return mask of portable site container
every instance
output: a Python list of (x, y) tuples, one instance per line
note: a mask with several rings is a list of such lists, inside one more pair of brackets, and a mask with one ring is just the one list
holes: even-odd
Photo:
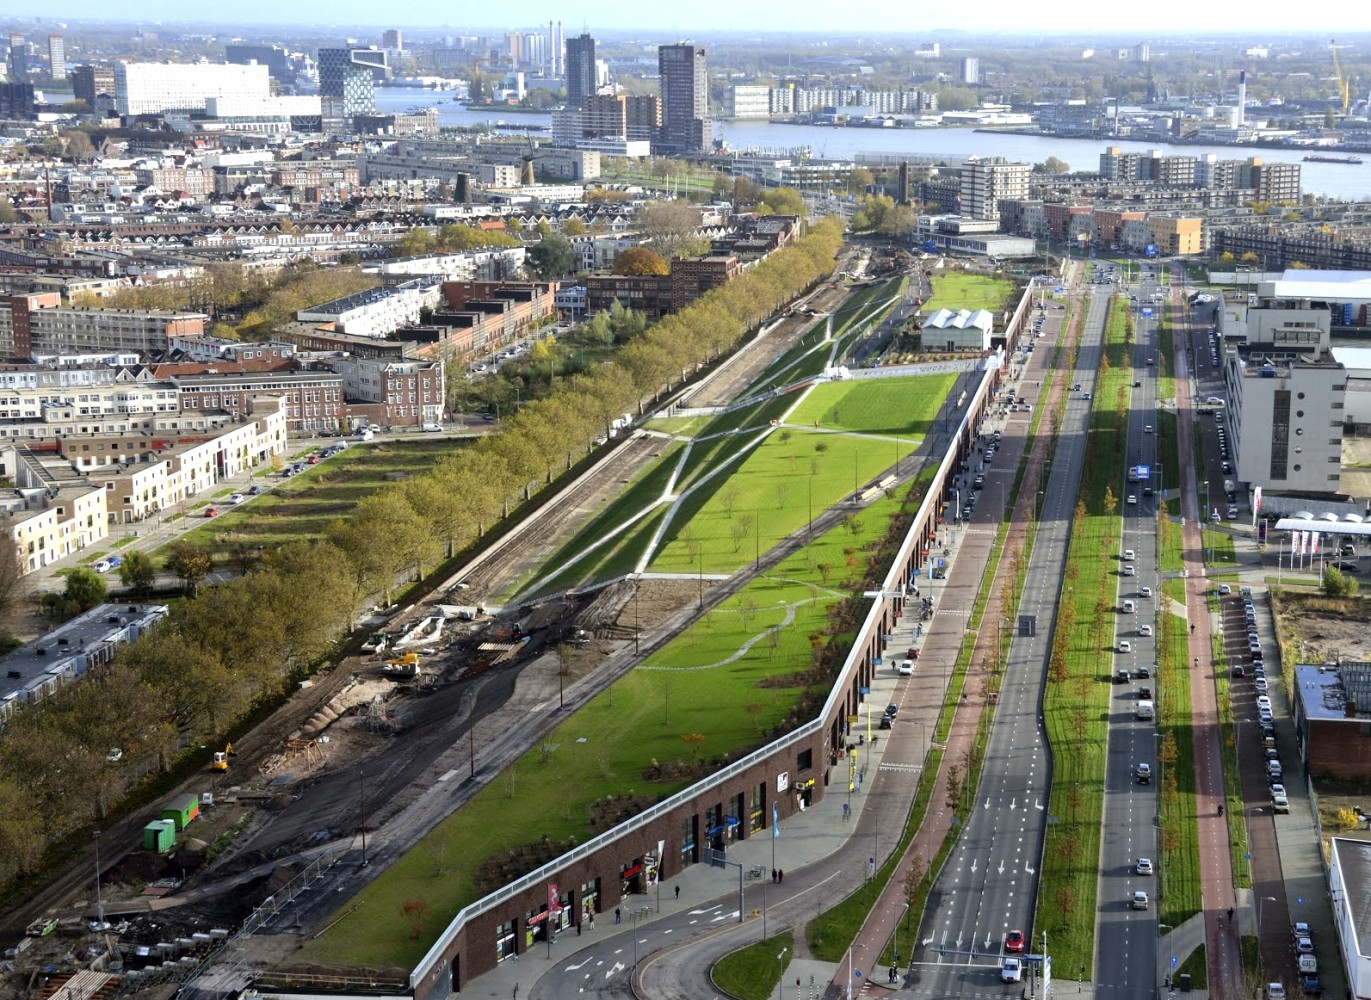
[(199, 815), (199, 799), (197, 795), (190, 793), (176, 797), (160, 814), (161, 819), (170, 820), (174, 823), (177, 831), (182, 830)]
[(143, 849), (163, 853), (175, 847), (176, 823), (169, 819), (159, 819), (149, 822), (143, 829)]

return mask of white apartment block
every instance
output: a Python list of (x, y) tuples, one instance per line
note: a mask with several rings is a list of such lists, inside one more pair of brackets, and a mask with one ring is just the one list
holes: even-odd
[(0, 516), (0, 522), (15, 544), (22, 573), (32, 572), (102, 541), (108, 535), (104, 485), (83, 484), (70, 486), (28, 490), (29, 495), (21, 502), (39, 506), (13, 509)]
[(1253, 363), (1243, 366), (1231, 353), (1224, 370), (1229, 383), (1229, 424), (1235, 443), (1237, 477), (1239, 481), (1278, 493), (1339, 493), (1340, 487), (1345, 392), (1349, 372), (1327, 354), (1310, 359), (1277, 364)]
[(227, 96), (213, 96), (206, 99), (205, 111), (212, 118), (253, 118), (279, 116), (292, 117), (319, 117), (322, 112), (321, 98), (317, 96), (252, 96), (231, 95)]
[(426, 255), (388, 259), (365, 264), (362, 271), (380, 275), (433, 276), (446, 281), (490, 281), (508, 279), (520, 274), (526, 258), (526, 249), (521, 246), (514, 247), (483, 249), (459, 253)]
[(172, 112), (205, 111), (209, 98), (247, 101), (267, 99), (271, 96), (268, 69), (266, 65), (115, 63), (116, 108), (121, 117)]
[(441, 303), (441, 282), (417, 279), (399, 286), (373, 289), (297, 312), (296, 317), (299, 322), (332, 323), (335, 330), (355, 336), (383, 338), (406, 326), (418, 323), (422, 308), (437, 309)]

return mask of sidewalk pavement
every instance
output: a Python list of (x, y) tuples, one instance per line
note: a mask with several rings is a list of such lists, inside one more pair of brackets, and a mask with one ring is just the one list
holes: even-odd
[[(924, 595), (934, 599), (935, 615), (927, 622), (920, 621), (918, 600), (909, 602), (887, 648), (886, 665), (874, 678), (861, 720), (851, 735), (861, 778), (859, 790), (849, 793), (842, 787), (843, 765), (835, 769), (835, 779), (820, 802), (782, 822), (779, 838), (773, 839), (768, 829), (728, 847), (728, 859), (748, 867), (776, 868), (790, 874), (822, 861), (847, 881), (828, 884), (834, 899), (845, 897), (864, 882), (861, 854), (884, 864), (900, 841), (966, 628), (965, 610), (970, 607), (989, 559), (999, 517), (993, 515), (983, 527), (949, 526), (941, 533), (949, 568), (946, 580), (919, 580)], [(547, 974), (558, 971), (576, 951), (569, 950), (553, 965), (512, 958), (469, 982), (464, 992), (492, 998), (538, 995), (537, 982)], [(699, 862), (657, 888), (674, 903), (676, 886), (680, 889), (679, 903), (671, 911), (717, 902), (736, 902), (736, 890), (720, 895), (718, 871)], [(842, 964), (812, 959), (801, 939), (785, 974), (789, 990), (798, 976), (804, 1000), (820, 996), (838, 974)], [(598, 919), (593, 944), (602, 945), (607, 938), (628, 938), (632, 925), (613, 923), (612, 915)], [(922, 649), (912, 678), (901, 678), (896, 670), (906, 648), (917, 645)], [(886, 704), (900, 706), (894, 729), (882, 732), (878, 726)], [(658, 920), (656, 888), (642, 899), (654, 909), (638, 926)], [(975, 713), (960, 712), (959, 719), (965, 719), (967, 747), (975, 735)], [(1009, 448), (995, 467), (1013, 469), (1017, 464), (1017, 448)], [(771, 907), (787, 897), (786, 889), (767, 883)], [(575, 946), (577, 938), (564, 934), (557, 939), (559, 947)], [(756, 906), (749, 898), (759, 883), (747, 882), (748, 910)], [(843, 851), (851, 857), (847, 864), (838, 863)], [(843, 805), (849, 805), (850, 820), (844, 821)], [(1001, 422), (987, 420), (987, 433)], [(870, 987), (887, 985), (866, 980)]]
[[(900, 840), (965, 634), (968, 614), (981, 584), (1002, 515), (989, 499), (1008, 500), (1001, 490), (986, 488), (986, 501), (970, 523), (944, 526), (938, 544), (945, 546), (948, 571), (945, 580), (919, 578), (920, 596), (933, 598), (935, 613), (929, 622), (920, 621), (919, 601), (910, 601), (886, 648), (888, 667), (877, 674), (866, 702), (867, 714), (854, 732), (861, 791), (848, 794), (837, 782), (819, 803), (783, 822), (778, 840), (764, 833), (729, 846), (729, 861), (795, 872), (822, 861), (848, 883), (828, 886), (835, 898), (842, 898), (862, 884), (862, 854), (883, 865)], [(801, 938), (785, 975), (786, 991), (799, 979), (798, 1000), (815, 1000), (849, 977), (844, 964), (815, 960)], [(535, 996), (537, 981), (550, 970), (544, 965), (521, 969), (514, 958), (469, 983), (466, 991), (489, 997), (515, 996), (521, 983), (527, 997)], [(957, 712), (944, 759), (959, 760), (974, 741), (985, 696), (980, 675), (990, 667), (983, 656), (968, 679), (976, 710)], [(718, 894), (718, 872), (698, 863), (671, 880), (670, 896), (679, 885), (681, 905), (694, 906), (737, 898)], [(1000, 457), (989, 470), (1011, 481), (1027, 438), (1009, 432), (1005, 415), (985, 419), (984, 434), (1005, 430)], [(918, 855), (928, 863), (946, 834), (949, 818), (929, 815), (903, 863)], [(896, 916), (892, 911), (863, 930), (873, 932), (866, 951), (872, 955), (883, 949)], [(879, 711), (889, 702), (900, 706), (895, 725), (884, 740), (867, 740), (866, 717), (871, 719), (871, 735), (878, 737)], [(878, 964), (854, 986), (854, 994), (891, 988)], [(922, 647), (913, 678), (901, 679), (895, 669), (908, 646)], [(624, 935), (628, 928), (601, 919), (599, 938)], [(1025, 486), (1024, 503), (1030, 505), (1035, 494)], [(1025, 433), (1028, 413), (1014, 423)], [(785, 891), (776, 886), (774, 900), (785, 899)], [(845, 822), (843, 806), (850, 803), (850, 820)], [(889, 883), (899, 889), (898, 875)], [(1034, 362), (1045, 364), (1035, 351)]]

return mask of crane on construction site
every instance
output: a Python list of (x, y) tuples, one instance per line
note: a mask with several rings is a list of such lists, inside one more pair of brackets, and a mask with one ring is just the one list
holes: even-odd
[(1330, 39), (1330, 47), (1341, 114), (1345, 116), (1349, 111), (1350, 97), (1349, 84), (1341, 69), (1335, 39)]

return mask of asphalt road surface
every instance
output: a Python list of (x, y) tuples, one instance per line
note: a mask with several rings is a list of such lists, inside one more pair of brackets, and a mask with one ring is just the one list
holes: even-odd
[[(1093, 389), (1109, 296), (1092, 296), (1081, 337), (1078, 368), (1068, 379), (1082, 385), (1082, 392), (1070, 392), (1042, 504), (1040, 529), (1028, 568), (1018, 615), (1035, 618), (1034, 636), (1014, 635), (980, 782), (957, 845), (931, 893), (911, 963), (909, 985), (933, 996), (1005, 991), (998, 974), (1005, 934), (1015, 928), (1030, 936), (1045, 829), (1050, 767), (1040, 713), (1056, 608), (1064, 570), (1090, 412), (1084, 393)], [(994, 626), (1016, 628), (1019, 622), (1012, 620)]]
[[(1156, 444), (1159, 338), (1156, 320), (1163, 306), (1151, 300), (1158, 286), (1147, 280), (1134, 287), (1136, 332), (1125, 456), (1115, 478), (1124, 494), (1122, 537), (1118, 563), (1113, 668), (1129, 670), (1131, 683), (1114, 683), (1109, 728), (1097, 903), (1094, 978), (1097, 997), (1136, 996), (1155, 987), (1157, 930), (1157, 877), (1138, 873), (1139, 858), (1162, 864), (1157, 853), (1157, 790), (1165, 777), (1158, 759), (1156, 722), (1137, 719), (1137, 706), (1143, 694), (1151, 694), (1157, 706), (1171, 694), (1158, 688), (1156, 636), (1142, 633), (1159, 629), (1161, 600), (1155, 525), (1163, 488)], [(1127, 482), (1127, 467), (1148, 464), (1153, 478), (1145, 482)], [(1133, 891), (1147, 892), (1149, 908), (1140, 911), (1131, 905)], [(1152, 773), (1145, 785), (1139, 780), (1138, 765), (1147, 764)], [(1123, 613), (1124, 600), (1134, 601), (1134, 613)], [(1133, 565), (1136, 575), (1123, 575), (1122, 566)], [(1119, 652), (1121, 640), (1131, 644), (1131, 652)], [(1143, 586), (1151, 588), (1152, 597), (1142, 597)]]

